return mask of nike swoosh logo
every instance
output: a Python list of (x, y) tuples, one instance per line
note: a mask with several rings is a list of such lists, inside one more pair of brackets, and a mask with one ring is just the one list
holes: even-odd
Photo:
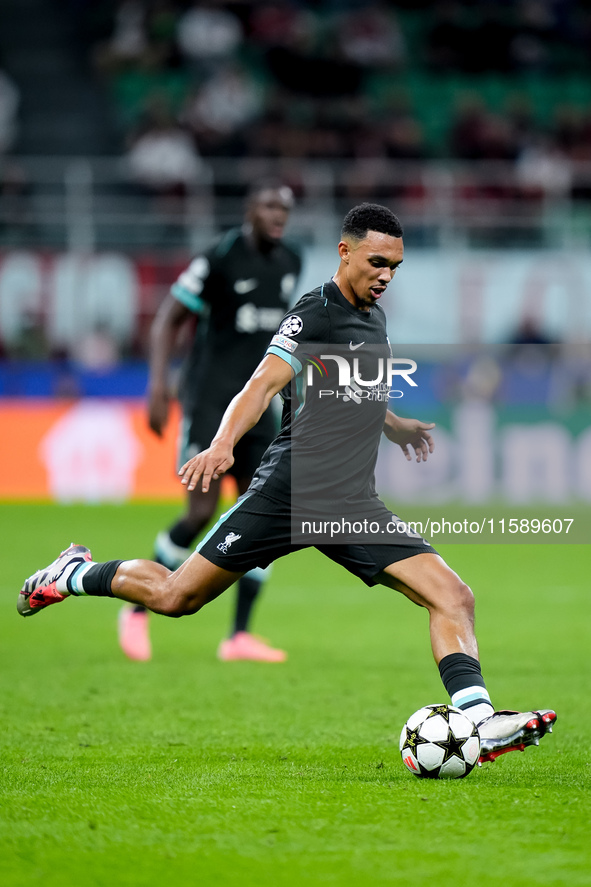
[(240, 279), (235, 282), (234, 287), (235, 292), (239, 294), (245, 294), (257, 288), (259, 281), (254, 278), (249, 279)]
[(356, 344), (354, 345), (351, 341), (349, 345), (349, 346), (352, 351), (356, 350), (364, 344), (366, 344), (364, 342)]

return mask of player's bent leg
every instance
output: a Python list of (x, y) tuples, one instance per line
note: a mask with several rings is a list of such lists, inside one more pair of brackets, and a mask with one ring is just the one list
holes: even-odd
[(422, 553), (387, 566), (378, 577), (380, 582), (403, 593), (411, 600), (429, 611), (432, 648), (442, 679), (454, 705), (460, 707), (477, 724), (481, 739), (481, 752), (479, 763), (495, 760), (499, 755), (513, 751), (523, 750), (529, 745), (538, 745), (541, 738), (551, 732), (557, 716), (551, 708), (521, 712), (501, 710), (494, 711), (480, 671), (477, 643), (474, 633), (474, 604), (472, 592), (438, 555)]
[(92, 596), (115, 597), (133, 604), (140, 604), (157, 613), (174, 617), (190, 615), (215, 598), (242, 576), (243, 572), (231, 572), (218, 567), (196, 552), (177, 571), (172, 572), (163, 566), (147, 560), (114, 561), (95, 563), (90, 560), (90, 551), (83, 546), (71, 545), (49, 567), (39, 570), (26, 580), (19, 594), (17, 609), (22, 616), (29, 616), (52, 604), (61, 602), (70, 596)]
[(432, 650), (437, 664), (447, 655), (460, 652), (478, 659), (478, 648), (474, 632), (474, 597), (470, 589), (439, 555), (432, 553), (421, 553), (388, 565), (377, 577), (379, 582), (402, 593), (417, 605), (425, 607), (429, 613)]
[(215, 565), (195, 551), (191, 556), (178, 570), (171, 572), (161, 565), (145, 560), (124, 561), (119, 565), (111, 584), (111, 591), (114, 596), (132, 603), (138, 603), (159, 614), (175, 617), (194, 614), (206, 604), (212, 601), (244, 574), (237, 572), (231, 572)]
[(441, 679), (451, 699), (452, 705), (460, 708), (477, 724), (480, 720), (491, 715), (494, 711), (481, 671), (474, 629), (474, 598), (470, 589), (437, 553), (420, 553), (388, 565), (377, 578), (384, 584), (401, 592), (415, 603), (426, 608), (429, 613), (430, 636), (433, 654), (438, 666)]

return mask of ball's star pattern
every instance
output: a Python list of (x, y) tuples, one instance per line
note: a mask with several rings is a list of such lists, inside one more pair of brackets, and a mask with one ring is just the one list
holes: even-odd
[(419, 745), (428, 744), (430, 740), (423, 738), (416, 729), (412, 730), (406, 725), (406, 735), (403, 747), (411, 750), (416, 758), (416, 750)]
[(446, 740), (437, 741), (433, 743), (444, 751), (444, 758), (442, 762), (442, 765), (451, 758), (455, 756), (463, 761), (465, 760), (462, 753), (462, 749), (466, 741), (465, 737), (457, 739), (451, 728), (448, 731), (448, 735)]
[(424, 719), (426, 720), (433, 717), (439, 715), (449, 724), (451, 712), (448, 705), (443, 705), (430, 706), (431, 710), (429, 715)]
[[(477, 748), (473, 740), (479, 740), (479, 730), (465, 714), (448, 705), (429, 705), (415, 713), (415, 725), (412, 730), (406, 724), (401, 735), (401, 749), (403, 761), (408, 769), (416, 776), (429, 779), (450, 778), (454, 779), (463, 778), (473, 771), (477, 759), (474, 758)], [(425, 738), (423, 730), (430, 736), (444, 734), (442, 739)], [(470, 762), (464, 756), (464, 751), (469, 744)], [(446, 727), (436, 721), (428, 723), (431, 719), (441, 717)], [(456, 737), (456, 728), (461, 735)]]

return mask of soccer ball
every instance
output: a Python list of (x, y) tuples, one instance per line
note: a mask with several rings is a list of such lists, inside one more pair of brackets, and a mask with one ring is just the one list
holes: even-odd
[(446, 704), (425, 706), (414, 713), (403, 727), (400, 738), (400, 749), (403, 762), (409, 771), (420, 778), (462, 778), (468, 775), (477, 763), (480, 753), (480, 737), (476, 726), (460, 709)]

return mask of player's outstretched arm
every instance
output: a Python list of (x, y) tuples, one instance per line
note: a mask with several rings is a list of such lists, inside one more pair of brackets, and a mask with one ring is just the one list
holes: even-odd
[(207, 492), (212, 479), (216, 480), (233, 465), (233, 449), (242, 436), (257, 423), (275, 395), (290, 382), (292, 374), (291, 367), (282, 359), (274, 355), (267, 355), (259, 365), (251, 378), (238, 395), (230, 402), (210, 447), (184, 464), (179, 471), (181, 481), (190, 491), (195, 489), (200, 478), (202, 491)]
[(170, 359), (179, 329), (186, 321), (191, 313), (187, 307), (169, 294), (160, 307), (153, 322), (150, 333), (150, 366), (148, 390), (148, 418), (149, 426), (154, 433), (161, 437), (167, 423), (171, 396), (168, 381), (168, 371)]
[(415, 453), (417, 462), (427, 461), (428, 455), (434, 451), (434, 441), (429, 431), (435, 427), (435, 423), (425, 423), (418, 420), (398, 417), (390, 409), (387, 413), (383, 431), (387, 438), (400, 446), (407, 460), (412, 460), (411, 448)]

